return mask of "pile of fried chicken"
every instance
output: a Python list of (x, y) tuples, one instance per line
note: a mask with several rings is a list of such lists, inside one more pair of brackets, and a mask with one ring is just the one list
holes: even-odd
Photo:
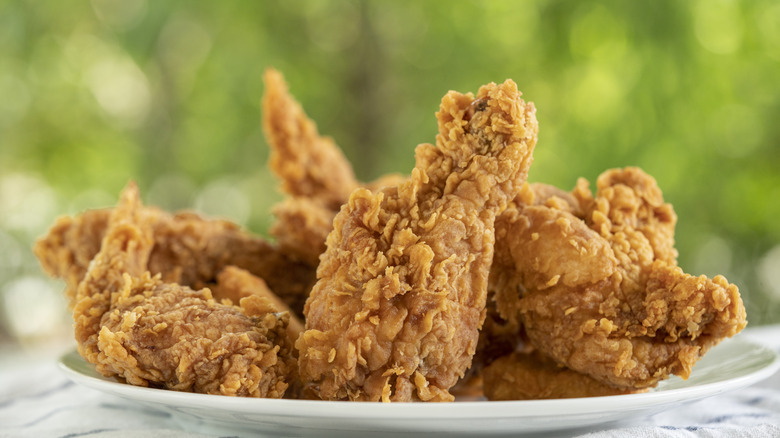
[(674, 239), (676, 216), (652, 177), (637, 168), (609, 169), (597, 179), (595, 193), (582, 178), (572, 191), (526, 181), (538, 135), (535, 106), (523, 100), (514, 81), (483, 85), (475, 95), (451, 91), (441, 100), (435, 142), (415, 148), (415, 166), (409, 175), (387, 175), (367, 184), (356, 179), (351, 166), (332, 139), (321, 135), (289, 92), (280, 72), (266, 71), (262, 123), (271, 149), (270, 168), (279, 179), (286, 198), (274, 207), (273, 241), (265, 240), (228, 221), (207, 219), (191, 212), (171, 213), (142, 204), (137, 185), (129, 183), (115, 207), (59, 218), (49, 232), (33, 248), (47, 274), (64, 279), (79, 353), (102, 374), (135, 385), (203, 393), (254, 397), (368, 401), (453, 401), (456, 395), (506, 400), (603, 396), (647, 391), (672, 374), (687, 378), (697, 360), (720, 341), (741, 331), (746, 326), (746, 312), (737, 287), (722, 277), (691, 276), (678, 268)]

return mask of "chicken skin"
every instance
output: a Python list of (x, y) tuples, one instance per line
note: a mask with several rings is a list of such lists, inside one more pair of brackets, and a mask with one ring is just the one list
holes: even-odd
[[(155, 208), (143, 206), (152, 222), (154, 244), (149, 258), (148, 269), (154, 274), (161, 274), (164, 281), (200, 288), (215, 282), (218, 274), (227, 266), (235, 266), (244, 269), (265, 280), (271, 290), (277, 295), (298, 315), (302, 315), (303, 304), (315, 279), (315, 269), (282, 252), (279, 248), (241, 229), (238, 225), (222, 220), (208, 220), (188, 211), (171, 214)], [(76, 288), (83, 278), (90, 262), (98, 252), (111, 214), (111, 209), (87, 210), (73, 217), (67, 216), (59, 218), (46, 235), (35, 242), (34, 251), (44, 270), (51, 276), (64, 279), (66, 283), (65, 294), (71, 309), (75, 303)]]
[(366, 189), (355, 190), (336, 218), (317, 272), (318, 279), (304, 308), (306, 329), (297, 342), (300, 375), (323, 399), (379, 401), (452, 401), (449, 390), (469, 367), (477, 343), (478, 331), (484, 319), (488, 275), (493, 255), (495, 217), (518, 192), (527, 175), (538, 130), (534, 105), (523, 101), (515, 83), (509, 80), (500, 85), (492, 84), (481, 87), (477, 96), (450, 92), (443, 98), (437, 117), (440, 126), (435, 145), (423, 144), (416, 149), (416, 165), (407, 181), (374, 193)]
[(123, 193), (118, 207), (113, 210), (100, 249), (78, 287), (74, 310), (75, 332), (80, 354), (104, 375), (124, 378), (130, 384), (213, 394), (278, 398), (283, 396), (291, 376), (295, 376), (296, 366), (287, 332), (288, 313), (278, 313), (270, 301), (256, 296), (243, 297), (239, 306), (221, 304), (214, 300), (209, 289), (196, 290), (174, 283), (166, 283), (158, 276), (152, 276), (147, 269), (154, 242), (154, 212), (141, 207), (137, 189), (132, 183)]
[(653, 178), (637, 168), (611, 169), (598, 177), (595, 197), (581, 178), (571, 195), (545, 185), (524, 191), (496, 222), (497, 243), (492, 284), (499, 314), (506, 320), (520, 322), (533, 347), (559, 364), (618, 389), (638, 389), (652, 387), (673, 373), (687, 379), (695, 362), (709, 349), (723, 339), (741, 331), (746, 325), (745, 309), (737, 288), (720, 275), (712, 279), (685, 274), (676, 264), (677, 253), (674, 247), (675, 214), (670, 204), (664, 203), (661, 192)]

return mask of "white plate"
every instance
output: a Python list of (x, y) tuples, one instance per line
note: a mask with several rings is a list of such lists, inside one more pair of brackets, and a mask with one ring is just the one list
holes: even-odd
[(180, 392), (131, 386), (100, 375), (74, 351), (61, 356), (58, 364), (67, 376), (79, 384), (172, 413), (183, 428), (192, 431), (226, 434), (252, 434), (338, 436), (375, 434), (422, 433), (449, 435), (479, 435), (518, 434), (579, 428), (651, 415), (678, 405), (751, 385), (772, 375), (780, 368), (778, 354), (771, 349), (740, 338), (725, 340), (698, 362), (688, 380), (673, 377), (648, 393), (602, 397), (550, 400), (497, 402), (469, 401), (450, 403), (398, 403), (338, 402), (241, 398)]

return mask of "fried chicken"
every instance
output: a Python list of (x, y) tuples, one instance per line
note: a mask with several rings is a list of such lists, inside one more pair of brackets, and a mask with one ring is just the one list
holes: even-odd
[(265, 90), (262, 102), (263, 118), (263, 127), (271, 149), (269, 160), (269, 166), (280, 179), (282, 191), (292, 196), (317, 200), (324, 207), (337, 211), (345, 200), (358, 186), (351, 166), (331, 137), (320, 136), (315, 123), (307, 117), (300, 105), (289, 94), (282, 75), (277, 70), (267, 69), (264, 76)]
[(269, 167), (281, 182), (281, 191), (287, 195), (287, 199), (273, 207), (273, 212), (277, 219), (270, 229), (270, 234), (275, 237), (281, 248), (314, 267), (318, 264), (320, 255), (325, 249), (325, 240), (331, 229), (333, 217), (352, 191), (359, 186), (350, 164), (332, 138), (319, 135), (316, 125), (305, 113), (300, 105), (290, 94), (281, 73), (273, 69), (267, 69), (264, 76), (265, 90), (262, 101), (263, 116), (262, 121), (265, 134), (270, 147)]
[[(514, 264), (513, 253), (523, 250), (509, 244), (502, 238), (497, 242), (494, 257), (494, 265), (489, 278), (487, 312), (486, 320), (480, 333), (479, 341), (473, 363), (466, 380), (478, 376), (482, 369), (498, 358), (519, 351), (529, 352), (532, 348), (524, 331), (522, 323), (516, 314), (517, 310), (513, 305), (517, 302), (518, 289), (522, 282), (524, 273), (513, 268)], [(550, 185), (535, 183), (525, 183), (517, 196), (504, 212), (497, 219), (496, 226), (497, 234), (503, 236), (510, 232), (505, 225), (515, 220), (518, 214), (518, 208), (540, 205), (571, 213), (577, 216), (583, 216), (577, 201), (572, 194)], [(599, 260), (590, 260), (594, 267), (598, 265)], [(496, 305), (501, 302), (501, 306)]]
[(61, 278), (66, 282), (65, 295), (69, 309), (72, 310), (76, 300), (76, 289), (83, 278), (91, 261), (99, 251), (102, 239), (106, 230), (110, 213), (108, 209), (102, 210), (90, 210), (74, 217), (66, 216), (59, 217), (46, 235), (36, 240), (33, 250), (43, 269), (47, 274), (55, 278)]
[(545, 185), (524, 191), (496, 222), (497, 243), (492, 284), (499, 314), (507, 321), (519, 320), (534, 347), (560, 364), (613, 387), (631, 390), (652, 387), (673, 373), (686, 379), (695, 363), (710, 347), (742, 330), (746, 324), (745, 309), (736, 286), (719, 275), (712, 279), (685, 274), (676, 264), (677, 253), (674, 247), (675, 214), (670, 204), (664, 203), (661, 191), (653, 178), (637, 168), (607, 170), (598, 179), (595, 197), (589, 190), (587, 181), (580, 179), (571, 195)]
[(336, 218), (317, 272), (318, 280), (305, 306), (306, 330), (297, 341), (301, 379), (312, 384), (322, 399), (381, 401), (452, 401), (449, 390), (469, 366), (476, 347), (478, 330), (484, 320), (487, 281), (493, 253), (495, 217), (518, 192), (527, 175), (538, 130), (534, 105), (523, 101), (513, 81), (483, 86), (476, 95), (450, 92), (443, 98), (437, 117), (440, 126), (435, 145), (423, 144), (416, 149), (416, 165), (409, 179), (399, 185), (376, 192), (361, 188), (352, 193)]
[(332, 229), (333, 219), (337, 212), (329, 209), (307, 198), (297, 197), (290, 197), (273, 206), (272, 212), (276, 219), (269, 230), (271, 235), (275, 237), (278, 244), (282, 250), (315, 269), (319, 262), (319, 256), (325, 252), (325, 242), (328, 234)]
[[(678, 267), (673, 233), (677, 217), (652, 178), (637, 168), (615, 169), (600, 175), (595, 196), (581, 178), (572, 193), (544, 184), (525, 184), (538, 129), (533, 104), (525, 104), (513, 81), (481, 87), (476, 97), (450, 91), (443, 99), (437, 116), (439, 130), (435, 145), (419, 145), (412, 176), (387, 175), (369, 184), (356, 180), (351, 166), (332, 139), (323, 137), (288, 91), (282, 75), (270, 68), (264, 75), (263, 125), (271, 150), (269, 164), (286, 198), (274, 207), (273, 244), (250, 235), (231, 222), (205, 219), (189, 212), (173, 214), (141, 205), (136, 186), (126, 188), (118, 207), (61, 218), (33, 248), (46, 272), (65, 279), (80, 353), (104, 375), (120, 377), (133, 384), (215, 394), (373, 401), (451, 401), (454, 394), (485, 395), (492, 400), (581, 397), (642, 392), (674, 373), (686, 379), (696, 361), (713, 345), (745, 328), (747, 316), (737, 288), (722, 277), (693, 277)], [(306, 316), (305, 328), (295, 315)]]
[(271, 291), (264, 280), (243, 269), (232, 266), (227, 266), (217, 275), (217, 283), (212, 287), (213, 297), (217, 300), (229, 304), (239, 304), (242, 299), (252, 296), (260, 297), (269, 301), (278, 312), (288, 312), (290, 316), (287, 331), (289, 339), (293, 344), (303, 330), (303, 323), (287, 305), (284, 301)]
[(262, 102), (264, 131), (271, 151), (269, 161), (270, 168), (281, 182), (281, 191), (288, 197), (272, 209), (276, 219), (270, 230), (270, 234), (275, 237), (281, 249), (315, 268), (319, 262), (319, 257), (325, 250), (325, 241), (332, 228), (333, 219), (354, 190), (359, 187), (366, 187), (373, 191), (388, 186), (396, 185), (404, 178), (395, 174), (385, 175), (375, 181), (365, 184), (356, 179), (351, 165), (332, 138), (320, 136), (315, 123), (307, 117), (300, 104), (289, 94), (287, 85), (280, 73), (270, 68), (264, 74), (265, 90)]
[[(529, 353), (534, 350), (530, 345), (520, 320), (509, 312), (503, 316), (498, 312), (497, 296), (501, 294), (510, 294), (504, 299), (504, 303), (514, 301), (521, 273), (513, 269), (501, 268), (514, 265), (514, 261), (507, 245), (500, 241), (496, 245), (494, 256), (494, 268), (490, 270), (486, 319), (481, 329), (476, 352), (472, 362), (472, 366), (464, 377), (453, 390), (469, 396), (483, 395), (476, 392), (483, 390), (483, 369), (488, 366), (495, 360), (514, 353)], [(573, 213), (578, 207), (575, 198), (569, 193), (550, 185), (526, 183), (505, 213), (509, 215), (516, 214), (517, 203), (530, 205), (547, 204)], [(523, 363), (534, 361), (534, 356), (527, 355), (523, 357)], [(497, 231), (501, 231), (500, 227), (503, 220), (500, 214), (497, 220)], [(536, 364), (535, 368), (524, 367), (529, 370), (534, 369), (542, 370), (546, 368), (540, 364)], [(523, 387), (525, 393), (531, 393), (530, 389)], [(493, 382), (498, 382), (494, 377)]]
[[(190, 211), (171, 214), (152, 207), (143, 207), (153, 219), (154, 244), (149, 260), (148, 269), (154, 274), (161, 274), (163, 280), (197, 288), (214, 283), (219, 272), (228, 265), (245, 269), (266, 281), (271, 290), (276, 294), (298, 315), (302, 315), (303, 304), (315, 279), (314, 268), (293, 258), (259, 237), (253, 236), (231, 222), (222, 220), (207, 220)], [(78, 284), (83, 278), (89, 264), (98, 251), (107, 226), (110, 209), (90, 210), (73, 217), (66, 216), (59, 218), (49, 232), (35, 243), (34, 252), (49, 275), (66, 280), (66, 295), (71, 309), (75, 303), (75, 291)]]
[(491, 401), (551, 399), (587, 397), (627, 394), (642, 391), (629, 389), (618, 389), (600, 382), (584, 374), (578, 373), (558, 365), (553, 361), (537, 352), (529, 353), (516, 352), (497, 359), (484, 369), (482, 375), (484, 383), (484, 395)]
[(150, 274), (147, 268), (154, 244), (155, 213), (141, 207), (137, 188), (132, 184), (123, 192), (119, 206), (112, 211), (101, 247), (78, 286), (74, 310), (75, 332), (80, 354), (106, 376), (119, 376), (131, 384), (214, 394), (281, 398), (297, 368), (286, 332), (288, 313), (278, 313), (269, 301), (254, 295), (241, 299), (240, 307), (222, 304), (214, 300), (209, 289), (196, 290), (174, 283), (168, 283)]

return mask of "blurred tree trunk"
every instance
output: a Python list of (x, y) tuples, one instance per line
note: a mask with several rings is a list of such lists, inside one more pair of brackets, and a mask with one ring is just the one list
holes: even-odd
[(392, 113), (381, 99), (381, 85), (385, 80), (386, 69), (385, 58), (377, 34), (370, 17), (372, 5), (370, 1), (360, 1), (360, 36), (355, 47), (355, 55), (352, 59), (354, 64), (346, 78), (348, 82), (344, 88), (354, 90), (356, 115), (353, 162), (356, 174), (361, 180), (370, 180), (377, 177), (378, 167), (376, 163), (381, 157), (382, 148), (376, 147), (380, 144), (387, 127), (384, 117)]

